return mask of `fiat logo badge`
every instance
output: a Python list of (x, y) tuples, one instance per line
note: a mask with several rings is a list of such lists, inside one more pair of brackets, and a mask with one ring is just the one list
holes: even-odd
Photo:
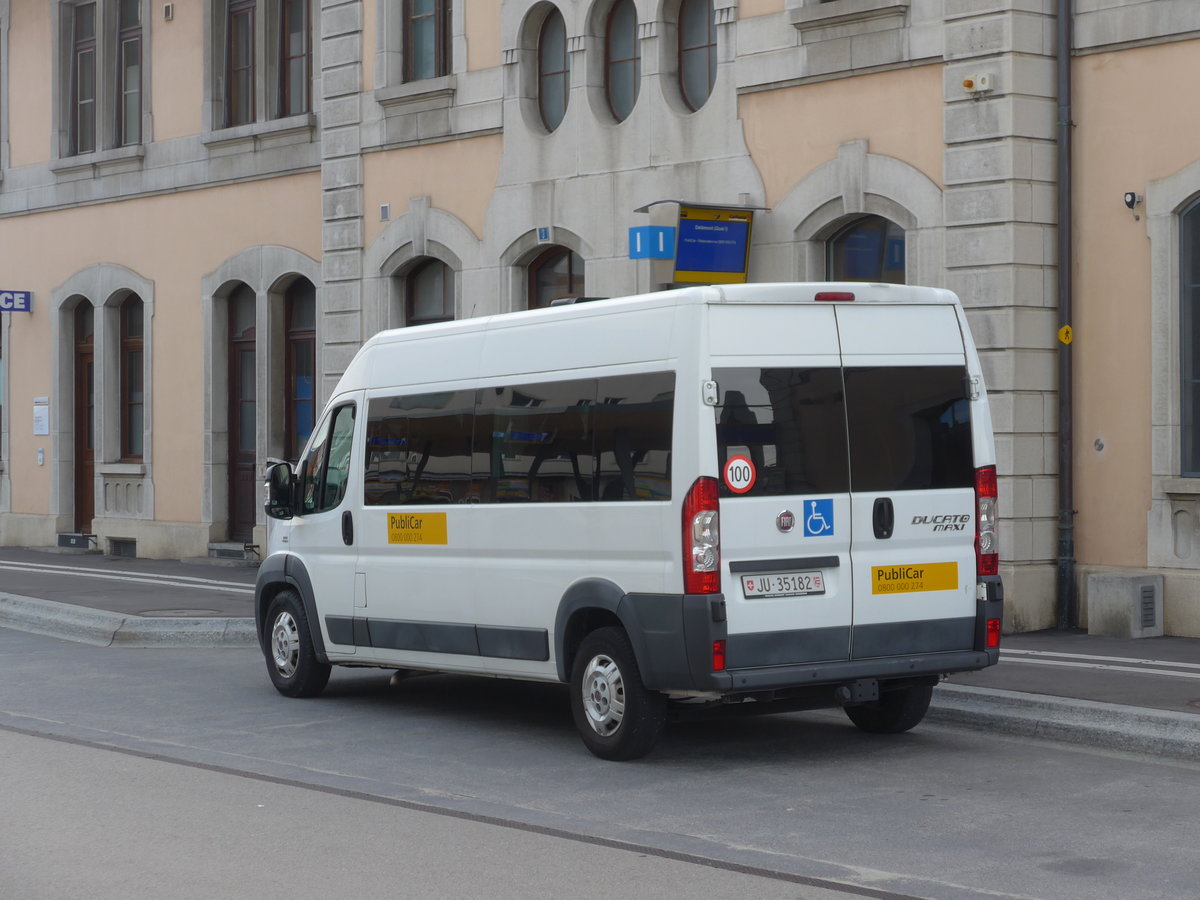
[(785, 510), (778, 514), (776, 521), (777, 527), (780, 532), (786, 533), (792, 531), (796, 522), (795, 515), (789, 510)]

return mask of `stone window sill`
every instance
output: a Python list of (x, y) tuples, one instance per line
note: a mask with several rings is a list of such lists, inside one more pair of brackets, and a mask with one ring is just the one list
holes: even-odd
[(49, 169), (56, 175), (70, 175), (85, 171), (89, 173), (102, 174), (105, 169), (125, 169), (133, 167), (140, 167), (145, 155), (145, 147), (141, 144), (127, 146), (61, 158), (49, 162)]
[(206, 147), (213, 148), (240, 143), (253, 144), (257, 139), (303, 133), (313, 133), (316, 128), (316, 116), (312, 112), (283, 118), (257, 122), (209, 131), (203, 136), (202, 141)]
[(377, 102), (385, 108), (401, 107), (409, 105), (423, 104), (432, 101), (440, 101), (440, 105), (448, 106), (453, 102), (456, 88), (455, 77), (450, 75), (395, 85), (375, 90), (374, 95)]
[(1176, 477), (1162, 479), (1161, 488), (1167, 496), (1178, 499), (1200, 499), (1200, 478)]
[(108, 476), (126, 477), (143, 476), (146, 474), (146, 466), (141, 463), (105, 463), (95, 465), (96, 472), (101, 475)]
[(795, 6), (796, 0), (792, 0), (790, 12), (792, 24), (802, 33), (808, 31), (894, 17), (896, 26), (901, 25), (912, 0), (835, 0), (835, 2), (821, 3), (816, 0), (804, 0), (803, 5)]

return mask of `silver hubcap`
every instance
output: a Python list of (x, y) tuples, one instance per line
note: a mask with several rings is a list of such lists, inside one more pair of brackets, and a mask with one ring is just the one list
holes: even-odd
[(273, 625), (271, 639), (274, 663), (279, 674), (286, 678), (292, 677), (297, 670), (300, 643), (297, 622), (289, 612), (284, 611), (277, 616)]
[(607, 737), (611, 735), (620, 727), (625, 711), (625, 693), (622, 675), (615, 661), (608, 656), (600, 654), (592, 658), (585, 671), (582, 682), (583, 705), (589, 725), (599, 735)]

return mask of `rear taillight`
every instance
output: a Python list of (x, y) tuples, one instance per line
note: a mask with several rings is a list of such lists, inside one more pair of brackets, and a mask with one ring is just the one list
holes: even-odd
[(682, 519), (682, 539), (684, 582), (684, 593), (689, 594), (710, 594), (720, 592), (720, 565), (718, 487), (716, 479), (711, 477), (701, 477), (695, 481), (684, 500)]
[(1000, 647), (1002, 619), (988, 619), (986, 623), (986, 648), (992, 650)]
[(977, 576), (998, 575), (997, 510), (997, 475), (995, 466), (986, 466), (976, 470), (975, 486), (976, 502), (976, 536), (975, 545), (977, 564)]
[(818, 292), (814, 295), (814, 301), (833, 302), (851, 302), (855, 300), (855, 294), (852, 292), (826, 291)]
[(712, 671), (716, 672), (725, 671), (726, 667), (726, 640), (718, 640), (713, 642), (712, 647)]

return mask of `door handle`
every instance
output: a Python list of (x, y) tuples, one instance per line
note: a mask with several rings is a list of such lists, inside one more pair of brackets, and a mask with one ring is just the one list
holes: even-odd
[(874, 500), (873, 513), (874, 538), (882, 540), (891, 538), (894, 528), (894, 508), (891, 499), (887, 497), (881, 497)]
[(347, 546), (353, 545), (354, 537), (353, 519), (351, 511), (347, 510), (343, 512), (341, 522), (343, 543)]

